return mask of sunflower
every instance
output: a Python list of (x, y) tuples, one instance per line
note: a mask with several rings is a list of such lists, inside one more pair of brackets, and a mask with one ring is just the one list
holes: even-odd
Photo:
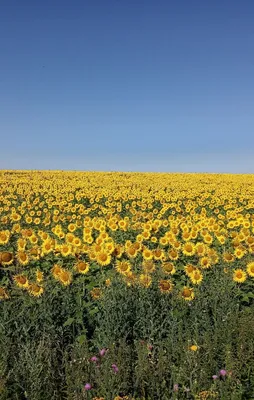
[(23, 251), (19, 251), (17, 254), (17, 259), (20, 264), (24, 266), (27, 265), (28, 265), (29, 261), (29, 257), (28, 254)]
[(182, 246), (181, 242), (176, 240), (175, 239), (172, 243), (172, 247), (177, 250), (180, 250)]
[(81, 240), (79, 239), (81, 238), (75, 237), (73, 243), (73, 245), (77, 248), (79, 248), (82, 244)]
[(187, 264), (184, 268), (186, 275), (190, 277), (191, 275), (197, 268), (191, 264)]
[(96, 300), (100, 298), (102, 294), (102, 292), (100, 288), (93, 288), (90, 292), (90, 293), (92, 297), (92, 298)]
[(149, 239), (151, 235), (150, 231), (146, 230), (141, 233), (141, 234), (144, 240), (148, 240)]
[(6, 251), (0, 253), (0, 264), (5, 265), (11, 265), (13, 263), (14, 257), (13, 258), (13, 253)]
[(105, 250), (101, 250), (97, 255), (96, 258), (97, 263), (102, 266), (104, 266), (109, 265), (111, 261), (111, 257), (110, 254), (108, 254)]
[(113, 255), (118, 258), (120, 258), (124, 252), (124, 246), (123, 246), (119, 244), (117, 244), (114, 249)]
[(195, 296), (194, 294), (194, 290), (191, 288), (185, 286), (181, 291), (180, 294), (183, 299), (187, 301), (189, 301), (193, 300)]
[(108, 254), (112, 254), (114, 252), (115, 246), (113, 242), (109, 241), (104, 245), (105, 247), (105, 249)]
[(167, 246), (168, 244), (168, 239), (164, 236), (165, 237), (161, 237), (159, 240), (159, 243), (163, 246)]
[(73, 233), (77, 228), (77, 225), (73, 223), (70, 223), (68, 226), (68, 228), (69, 232)]
[(69, 257), (67, 256), (71, 255), (72, 251), (72, 246), (70, 244), (66, 244), (66, 243), (60, 246), (61, 255), (64, 257)]
[(247, 264), (247, 272), (249, 276), (254, 277), (254, 262), (251, 262)]
[(143, 269), (145, 273), (153, 273), (155, 270), (155, 266), (153, 260), (144, 260), (142, 264), (142, 269)]
[(191, 242), (187, 242), (183, 245), (182, 250), (183, 254), (187, 256), (193, 256), (195, 253), (195, 245)]
[(35, 283), (31, 283), (33, 284), (29, 284), (29, 286), (27, 288), (28, 292), (33, 296), (36, 297), (40, 297), (44, 291), (43, 287), (42, 287), (39, 285)]
[(76, 268), (77, 272), (81, 273), (82, 274), (87, 274), (89, 270), (89, 264), (86, 262), (80, 261), (76, 264)]
[(150, 249), (146, 248), (145, 248), (142, 253), (144, 261), (145, 260), (152, 260), (153, 258), (153, 253)]
[(136, 257), (138, 253), (137, 248), (133, 245), (129, 246), (125, 251), (126, 255), (130, 258), (134, 258)]
[(19, 287), (23, 288), (27, 288), (29, 284), (29, 282), (26, 276), (24, 275), (18, 275), (20, 274), (13, 276), (13, 279), (17, 285)]
[(169, 259), (173, 260), (177, 260), (179, 257), (178, 251), (174, 249), (171, 249), (168, 253), (168, 255)]
[(165, 254), (164, 251), (160, 248), (156, 248), (158, 249), (153, 250), (153, 256), (155, 260), (163, 260), (164, 256), (165, 258)]
[(102, 244), (96, 243), (95, 243), (94, 244), (92, 247), (95, 253), (98, 254), (102, 249)]
[(67, 271), (69, 270), (62, 269), (60, 273), (59, 274), (58, 278), (61, 283), (65, 286), (67, 286), (71, 284), (72, 280), (72, 276), (71, 272)]
[(174, 264), (170, 262), (166, 262), (162, 264), (162, 269), (165, 274), (169, 275), (173, 275), (176, 271)]
[(210, 245), (210, 243), (211, 245), (213, 241), (213, 237), (211, 235), (207, 234), (203, 237), (205, 238), (203, 239), (205, 243)]
[(147, 288), (151, 285), (152, 281), (152, 279), (150, 275), (146, 274), (141, 274), (139, 278), (139, 280), (140, 284), (146, 288)]
[(201, 257), (205, 255), (206, 251), (206, 245), (204, 243), (200, 242), (196, 243), (195, 247), (197, 256)]
[(57, 264), (55, 264), (52, 269), (51, 271), (54, 278), (58, 280), (59, 280), (60, 272), (61, 274), (62, 270), (61, 266), (60, 266)]
[(41, 249), (42, 247), (42, 254), (44, 255), (48, 254), (53, 250), (52, 243), (50, 239), (45, 240), (42, 244)]
[(117, 260), (116, 263), (116, 268), (117, 272), (121, 273), (123, 275), (127, 275), (131, 270), (131, 265), (129, 261), (125, 260), (119, 261), (121, 260)]
[(202, 268), (206, 269), (210, 267), (211, 267), (211, 262), (210, 258), (205, 256), (206, 257), (202, 257), (200, 260), (200, 264)]
[(136, 275), (131, 271), (130, 271), (124, 275), (125, 283), (126, 281), (127, 286), (131, 286), (135, 284), (137, 279)]
[(159, 288), (162, 294), (163, 293), (170, 293), (172, 291), (173, 287), (173, 283), (169, 280), (160, 280), (159, 283)]
[(197, 269), (190, 274), (190, 279), (193, 284), (200, 284), (202, 282), (203, 278), (203, 276), (200, 270)]
[(29, 238), (30, 243), (33, 244), (33, 245), (38, 243), (38, 239), (37, 236), (33, 235)]
[(228, 252), (224, 252), (223, 255), (223, 260), (228, 263), (230, 263), (234, 261), (235, 259), (234, 255)]
[(10, 234), (9, 230), (4, 230), (0, 231), (0, 245), (3, 245), (8, 243), (10, 238)]
[[(73, 233), (68, 232), (65, 237), (66, 243), (68, 244), (72, 244), (75, 237)], [(56, 231), (55, 232), (55, 233), (58, 237), (61, 232), (62, 234), (62, 231), (60, 230)]]
[(239, 246), (239, 247), (236, 248), (234, 252), (234, 254), (237, 259), (241, 259), (246, 253), (246, 250), (243, 248)]
[(9, 297), (8, 293), (7, 293), (5, 288), (1, 287), (0, 288), (0, 300), (10, 299), (9, 298)]
[(17, 240), (17, 245), (18, 251), (24, 251), (27, 243), (27, 240), (21, 237)]
[(44, 273), (42, 271), (38, 270), (36, 272), (36, 280), (39, 284), (40, 283), (43, 281), (44, 277)]
[(34, 247), (30, 249), (29, 254), (31, 257), (31, 259), (35, 260), (39, 260), (40, 256), (40, 249), (36, 247)]
[(242, 283), (247, 279), (247, 275), (245, 271), (241, 269), (238, 269), (234, 270), (233, 276), (233, 280), (238, 283)]

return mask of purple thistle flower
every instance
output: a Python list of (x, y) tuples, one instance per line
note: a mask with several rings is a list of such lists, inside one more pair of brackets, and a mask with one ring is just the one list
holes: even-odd
[(118, 374), (119, 370), (116, 364), (112, 364), (112, 368), (116, 374), (117, 372)]
[(92, 387), (90, 383), (86, 383), (84, 387), (84, 388), (86, 391), (91, 390)]
[(173, 389), (174, 392), (177, 392), (179, 389), (179, 385), (178, 384), (174, 384)]
[(90, 360), (93, 362), (97, 362), (98, 360), (99, 359), (95, 356), (93, 356), (93, 358), (92, 356)]
[(220, 373), (220, 375), (224, 377), (225, 376), (227, 375), (227, 371), (225, 369), (221, 369), (219, 373)]
[(218, 379), (218, 375), (213, 375), (212, 378), (214, 380)]
[(100, 350), (99, 353), (102, 358), (106, 353), (107, 350), (104, 348)]

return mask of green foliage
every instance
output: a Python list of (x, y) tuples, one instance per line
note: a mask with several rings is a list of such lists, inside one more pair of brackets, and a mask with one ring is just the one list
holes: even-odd
[[(1, 319), (0, 328), (0, 400), (30, 400), (91, 399), (96, 396), (111, 400), (118, 395), (127, 395), (137, 399), (195, 399), (201, 391), (218, 392), (218, 399), (254, 399), (254, 304), (245, 300), (230, 276), (224, 273), (221, 267), (208, 272), (207, 278), (196, 292), (196, 298), (191, 301), (186, 301), (179, 297), (175, 287), (172, 293), (161, 293), (156, 278), (148, 289), (138, 285), (128, 286), (118, 277), (113, 278), (110, 286), (104, 288), (102, 298), (94, 301), (89, 294), (94, 285), (92, 280), (83, 285), (73, 284), (63, 289), (56, 286), (38, 299), (24, 295), (15, 297), (0, 304)], [(93, 388), (89, 391), (83, 390), (86, 383), (90, 383)], [(226, 370), (226, 377), (219, 376), (220, 369)], [(190, 349), (191, 345), (197, 345), (197, 352)], [(102, 357), (99, 352), (102, 349), (108, 349)], [(93, 356), (97, 357), (97, 361), (90, 361)], [(249, 291), (245, 294), (252, 299)], [(213, 379), (212, 375), (218, 375), (217, 379)], [(117, 372), (112, 366), (117, 366)]]

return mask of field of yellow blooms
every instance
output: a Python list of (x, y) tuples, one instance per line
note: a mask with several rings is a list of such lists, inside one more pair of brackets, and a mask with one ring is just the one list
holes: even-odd
[[(0, 219), (1, 223), (0, 238), (0, 252), (1, 276), (0, 299), (8, 299), (21, 290), (39, 298), (49, 287), (52, 276), (62, 286), (68, 286), (81, 275), (88, 274), (94, 267), (99, 266), (104, 270), (105, 286), (109, 285), (112, 273), (121, 274), (128, 285), (139, 284), (148, 287), (152, 282), (154, 270), (159, 269), (163, 278), (159, 282), (160, 290), (165, 293), (171, 292), (182, 274), (185, 278), (185, 285), (178, 292), (185, 300), (194, 299), (196, 285), (201, 285), (210, 269), (224, 264), (224, 272), (232, 275), (232, 279), (238, 284), (254, 278), (254, 175), (161, 174), (123, 173), (42, 172), (2, 171), (0, 175)], [(94, 299), (100, 296), (101, 290), (98, 286), (90, 293)]]
[[(215, 276), (224, 276), (239, 303), (251, 308), (254, 296), (254, 175), (138, 173), (102, 172), (0, 171), (0, 304), (3, 310), (8, 310), (10, 320), (14, 321), (10, 308), (37, 307), (49, 302), (50, 295), (65, 299), (76, 290), (81, 292), (80, 303), (84, 292), (91, 318), (95, 318), (100, 304), (106, 296), (113, 298), (114, 285), (122, 285), (133, 294), (136, 289), (144, 293), (155, 288), (164, 301), (175, 301), (190, 308), (216, 281)], [(65, 315), (62, 325), (71, 330), (76, 320), (72, 314)], [(196, 354), (202, 346), (196, 340), (186, 346)], [(79, 338), (89, 336), (90, 324), (87, 319), (85, 330), (78, 334)], [(77, 399), (91, 398), (90, 389), (83, 391)], [(181, 397), (176, 389), (172, 398), (193, 398), (187, 392)], [(71, 309), (73, 302), (69, 300), (64, 307)], [(6, 329), (2, 334), (2, 338), (8, 336)], [(149, 342), (148, 336), (155, 340), (150, 334), (144, 339)], [(1, 371), (0, 367), (0, 394), (1, 390)], [(3, 367), (2, 377), (6, 372)]]

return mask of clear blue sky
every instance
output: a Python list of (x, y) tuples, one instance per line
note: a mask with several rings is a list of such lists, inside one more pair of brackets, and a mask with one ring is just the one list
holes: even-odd
[(254, 173), (254, 0), (244, 0), (75, 0), (1, 0), (0, 7), (0, 169), (40, 169), (166, 171), (181, 172), (239, 172)]

